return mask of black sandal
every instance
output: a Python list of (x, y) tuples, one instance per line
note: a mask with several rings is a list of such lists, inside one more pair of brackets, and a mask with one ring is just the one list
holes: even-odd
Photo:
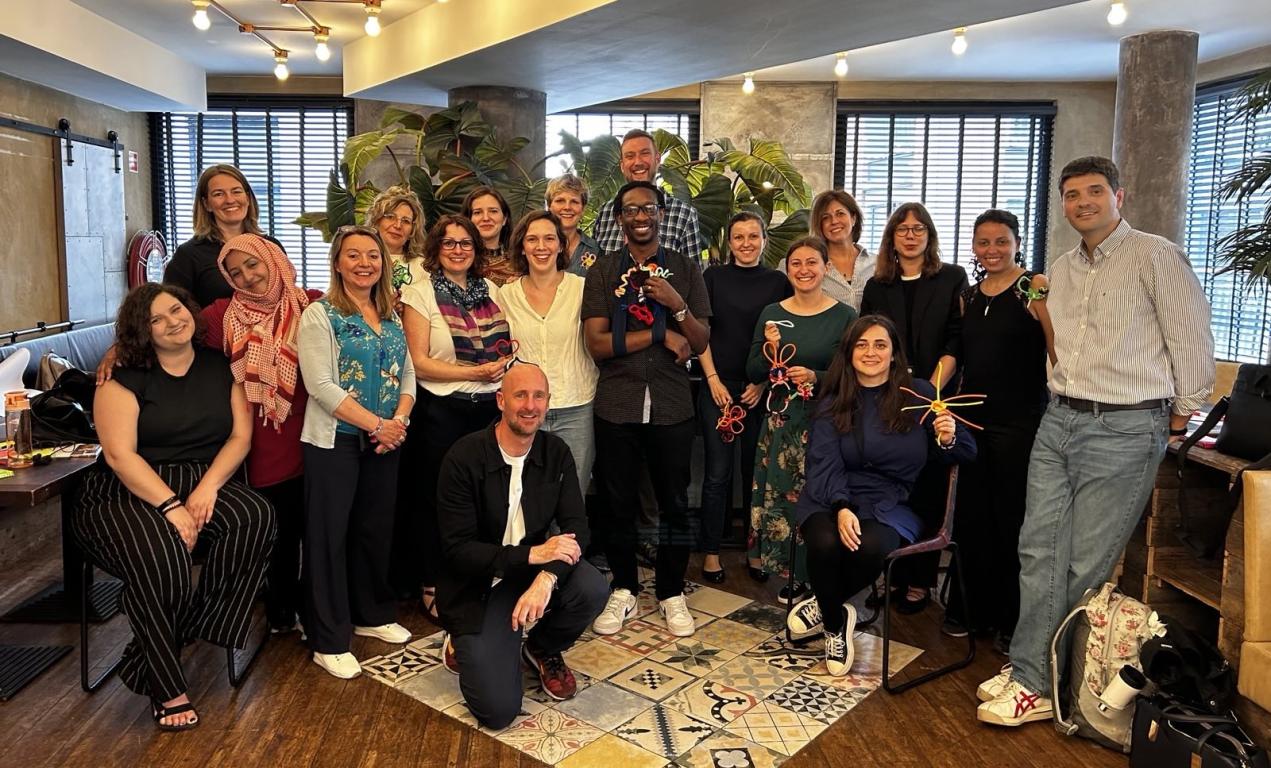
[[(184, 731), (196, 728), (200, 721), (195, 710), (194, 705), (190, 702), (166, 708), (157, 700), (151, 699), (152, 716), (158, 728), (164, 731)], [(195, 718), (182, 724), (162, 724), (161, 719), (176, 715), (186, 712), (195, 712)]]
[(423, 589), (420, 601), (420, 612), (435, 622), (439, 620), (439, 615), (436, 603), (436, 589), (434, 585)]

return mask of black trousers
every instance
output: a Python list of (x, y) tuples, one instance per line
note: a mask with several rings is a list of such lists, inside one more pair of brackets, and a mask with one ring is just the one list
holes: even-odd
[(394, 585), (402, 591), (413, 590), (420, 585), (435, 586), (441, 565), (440, 534), (437, 521), (436, 506), (438, 478), (442, 461), (454, 442), (466, 435), (489, 426), (501, 416), (493, 399), (474, 402), (460, 397), (438, 397), (419, 387), (411, 419), (413, 423), (405, 445), (414, 444), (404, 458), (399, 487), (408, 488), (408, 507), (399, 506), (399, 518), (406, 524), (395, 537), (393, 548)]
[[(709, 385), (703, 384), (699, 389), (698, 414), (704, 446), (704, 476), (701, 495), (701, 523), (700, 550), (708, 554), (719, 554), (721, 541), (732, 513), (731, 500), (734, 455), (740, 450), (741, 487), (744, 498), (748, 499), (752, 488), (757, 444), (762, 425), (762, 412), (760, 408), (750, 409), (742, 422), (744, 431), (730, 442), (725, 443), (716, 427), (721, 412), (711, 396)], [(723, 381), (736, 404), (740, 404), (740, 397), (746, 386), (745, 382)]]
[(304, 524), (304, 478), (301, 476), (255, 490), (270, 501), (274, 509), (277, 523), (277, 535), (267, 571), (266, 608), (270, 626), (284, 629), (292, 627), (302, 607), (300, 579), (300, 561)]
[(832, 632), (841, 631), (843, 624), (842, 606), (851, 597), (873, 583), (881, 573), (887, 554), (908, 542), (893, 528), (873, 519), (860, 520), (861, 545), (854, 553), (842, 543), (838, 533), (836, 512), (818, 512), (806, 519), (800, 529), (807, 547), (807, 565), (813, 591), (823, 616), (826, 630)]
[(602, 490), (608, 511), (606, 555), (613, 575), (612, 587), (629, 589), (635, 595), (640, 589), (636, 556), (637, 523), (641, 510), (639, 473), (633, 470), (642, 462), (647, 464), (659, 508), (658, 547), (656, 566), (656, 593), (659, 600), (682, 594), (689, 556), (696, 539), (695, 526), (687, 503), (692, 439), (696, 428), (693, 418), (672, 425), (618, 424), (595, 418), (596, 455), (595, 476)]
[[(511, 629), (511, 616), (516, 603), (530, 583), (524, 579), (505, 579), (494, 587), (487, 599), (481, 632), (453, 636), (453, 642), (460, 669), (460, 688), (469, 709), (482, 725), (495, 729), (505, 728), (519, 714), (522, 702), (521, 631)], [(530, 630), (526, 642), (534, 651), (550, 654), (563, 652), (573, 644), (604, 607), (609, 592), (605, 577), (585, 560), (581, 560), (569, 575), (560, 581), (543, 618)]]
[[(191, 577), (192, 558), (174, 527), (151, 506), (132, 495), (111, 471), (87, 472), (71, 524), (76, 541), (91, 561), (123, 581), (122, 606), (134, 635), (124, 651), (119, 673), (127, 688), (165, 702), (187, 691), (179, 653), (187, 641), (199, 638), (220, 646), (241, 648), (246, 645), (253, 605), (258, 594), (274, 538), (274, 512), (266, 499), (237, 480), (230, 480), (219, 490), (212, 517), (199, 534), (200, 544), (207, 545), (207, 555), (196, 588)], [(210, 464), (181, 463), (154, 466), (155, 471), (179, 497), (188, 497), (206, 472)]]
[(374, 445), (365, 436), (337, 433), (331, 450), (305, 444), (305, 528), (303, 578), (306, 599), (305, 628), (312, 650), (326, 654), (348, 652), (354, 626), (377, 626), (393, 622), (396, 617), (396, 599), (388, 583), (388, 561), (391, 544), (396, 485), (400, 455), (396, 450), (383, 454), (374, 453)]
[(987, 426), (976, 436), (977, 460), (960, 468), (957, 512), (953, 531), (962, 553), (961, 562), (969, 605), (963, 606), (958, 590), (950, 590), (949, 615), (975, 630), (995, 629), (1007, 636), (1012, 635), (1019, 616), (1020, 596), (1019, 586), (1020, 562), (1018, 553), (1019, 537), (1025, 514), (1029, 462), (1038, 422), (1008, 427)]

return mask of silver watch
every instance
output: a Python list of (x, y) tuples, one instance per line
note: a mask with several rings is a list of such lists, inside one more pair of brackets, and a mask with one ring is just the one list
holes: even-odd
[(409, 428), (410, 424), (410, 419), (408, 415), (404, 414), (400, 414), (393, 417), (392, 416), (393, 420), (399, 421), (404, 427)]
[(673, 317), (676, 322), (682, 322), (686, 319), (688, 312), (687, 302), (680, 311), (673, 313)]

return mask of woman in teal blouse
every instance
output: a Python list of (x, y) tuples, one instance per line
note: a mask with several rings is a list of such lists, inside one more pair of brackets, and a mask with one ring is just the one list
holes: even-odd
[(393, 308), (394, 295), (387, 251), (377, 231), (369, 227), (341, 227), (332, 241), (330, 287), (324, 298), (309, 305), (302, 315), (299, 336), (299, 364), (311, 397), (304, 424), (306, 522), (303, 555), (303, 577), (307, 611), (303, 620), (316, 663), (334, 676), (347, 679), (360, 674), (360, 666), (348, 649), (354, 633), (393, 643), (407, 643), (411, 633), (395, 622), (396, 604), (388, 580), (400, 446), (404, 442), (415, 391), (414, 372), (401, 322)]
[[(763, 421), (756, 455), (748, 555), (752, 575), (786, 574), (789, 567), (790, 537), (794, 533), (793, 512), (805, 481), (804, 459), (814, 394), (825, 375), (845, 329), (858, 316), (854, 309), (833, 299), (822, 290), (828, 263), (827, 243), (814, 235), (795, 240), (787, 251), (784, 267), (795, 295), (766, 307), (758, 319), (747, 364), (747, 376), (752, 383), (770, 382), (767, 395), (755, 407), (768, 409), (767, 418)], [(783, 602), (799, 598), (807, 589), (806, 563), (800, 546), (794, 562), (795, 594), (784, 586), (778, 598)], [(774, 343), (789, 386), (772, 384), (773, 365), (765, 351), (765, 345), (771, 350)], [(802, 387), (807, 398), (796, 391)]]

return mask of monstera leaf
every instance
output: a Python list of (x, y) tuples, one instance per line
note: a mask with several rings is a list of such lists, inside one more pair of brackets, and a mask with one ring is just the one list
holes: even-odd
[(445, 154), (462, 154), (473, 151), (485, 138), (493, 133), (493, 128), (483, 119), (475, 102), (465, 101), (454, 107), (434, 113), (425, 121), (422, 154), (432, 168), (436, 169), (441, 165)]
[(717, 175), (709, 178), (703, 187), (692, 199), (692, 205), (697, 211), (699, 222), (699, 230), (708, 247), (711, 251), (711, 261), (717, 261), (721, 252), (723, 228), (733, 212), (734, 197), (731, 182), (726, 176)]
[(318, 230), (321, 234), (324, 242), (329, 242), (331, 238), (332, 233), (328, 225), (328, 214), (324, 211), (319, 212), (305, 212), (291, 222), (303, 228), (308, 228)]
[(360, 179), (362, 172), (370, 162), (377, 158), (398, 136), (398, 131), (393, 130), (373, 131), (348, 138), (345, 145), (343, 156), (343, 163), (348, 169), (345, 178), (346, 184), (351, 187), (356, 185)]
[[(340, 175), (334, 168), (330, 173), (327, 191), (327, 227), (329, 232), (333, 232), (343, 226), (356, 224), (356, 196), (341, 184)], [(341, 170), (346, 179), (351, 175), (347, 166), (342, 164)]]
[(791, 243), (808, 234), (809, 211), (802, 209), (789, 216), (778, 225), (768, 229), (768, 239), (763, 258), (768, 265), (775, 267), (784, 256)]
[(809, 205), (807, 188), (802, 176), (794, 167), (781, 145), (776, 142), (752, 139), (748, 153), (733, 149), (723, 151), (721, 159), (757, 194), (763, 189), (781, 189), (792, 204), (801, 207)]
[(385, 111), (380, 122), (380, 129), (384, 130), (396, 125), (409, 132), (423, 132), (425, 125), (425, 118), (418, 113), (389, 106)]
[(527, 180), (507, 180), (496, 182), (495, 187), (504, 197), (508, 204), (511, 211), (511, 218), (515, 222), (527, 213), (534, 210), (541, 210), (544, 206), (544, 198), (549, 180), (545, 178), (531, 181)]

